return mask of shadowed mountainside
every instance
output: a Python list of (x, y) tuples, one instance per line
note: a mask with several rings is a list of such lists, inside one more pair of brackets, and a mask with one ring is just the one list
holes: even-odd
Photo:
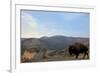
[(86, 45), (87, 46), (89, 46), (89, 38), (84, 38), (76, 37), (72, 37), (58, 36), (51, 36), (53, 37), (48, 37), (34, 38), (21, 38), (21, 49), (26, 49), (35, 47), (33, 48), (37, 48), (41, 49), (39, 48), (52, 49), (62, 49), (70, 47), (68, 46), (71, 45), (76, 42), (82, 43)]

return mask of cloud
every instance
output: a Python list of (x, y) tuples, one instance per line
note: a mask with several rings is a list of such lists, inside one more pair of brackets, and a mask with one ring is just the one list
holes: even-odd
[(24, 27), (28, 27), (26, 26), (30, 27), (35, 28), (37, 27), (37, 22), (36, 18), (32, 17), (30, 14), (22, 12), (21, 19), (21, 25)]
[(33, 37), (38, 37), (39, 34), (38, 29), (38, 23), (35, 17), (34, 17), (27, 13), (23, 12), (21, 14), (21, 37), (28, 37), (26, 38)]

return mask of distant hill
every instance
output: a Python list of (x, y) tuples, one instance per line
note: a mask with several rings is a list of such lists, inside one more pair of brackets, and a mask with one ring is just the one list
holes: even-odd
[(68, 46), (76, 42), (82, 43), (88, 46), (89, 46), (89, 38), (83, 38), (77, 37), (73, 37), (59, 36), (51, 36), (53, 37), (48, 37), (34, 38), (21, 38), (21, 49), (25, 49), (34, 48), (42, 49), (40, 48), (51, 49), (62, 49), (70, 47)]

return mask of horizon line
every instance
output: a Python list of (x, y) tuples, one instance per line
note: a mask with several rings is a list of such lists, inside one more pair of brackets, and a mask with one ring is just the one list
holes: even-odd
[(55, 35), (51, 36), (47, 36), (35, 37), (20, 37), (23, 38), (37, 38), (48, 37), (60, 36), (69, 37), (81, 38), (89, 38), (89, 35), (88, 37), (86, 36), (82, 37), (78, 36), (71, 36), (59, 35)]

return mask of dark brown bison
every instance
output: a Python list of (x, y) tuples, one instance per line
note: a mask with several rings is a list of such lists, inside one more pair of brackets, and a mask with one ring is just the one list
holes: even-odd
[(88, 54), (89, 50), (88, 47), (87, 47), (84, 45), (80, 43), (76, 43), (74, 44), (70, 46), (69, 46), (68, 50), (70, 55), (74, 54), (74, 56), (75, 54), (77, 59), (78, 57), (81, 53), (83, 54), (83, 58), (85, 58), (86, 54), (88, 59)]

